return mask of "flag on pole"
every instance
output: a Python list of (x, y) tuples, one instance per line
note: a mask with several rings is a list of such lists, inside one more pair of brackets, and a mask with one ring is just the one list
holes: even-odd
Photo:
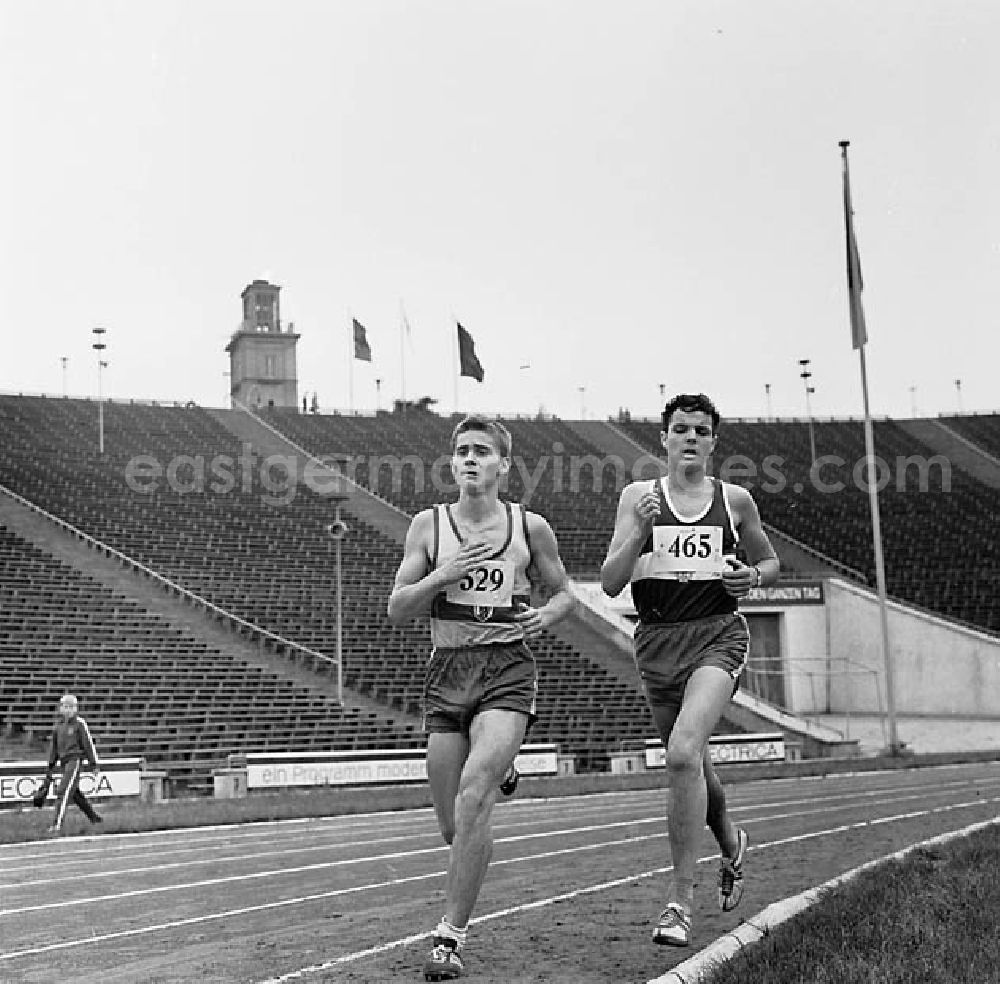
[(372, 358), (371, 349), (366, 337), (366, 328), (355, 319), (353, 320), (354, 347), (354, 358), (359, 360), (371, 362)]
[(867, 343), (868, 337), (861, 295), (863, 285), (858, 247), (853, 225), (853, 211), (851, 199), (846, 143), (841, 143), (843, 167), (843, 186), (846, 232), (847, 267), (852, 345), (855, 350), (862, 348)]
[(889, 638), (886, 581), (882, 543), (874, 433), (870, 409), (869, 392), (865, 354), (867, 331), (861, 299), (862, 283), (859, 254), (853, 226), (853, 211), (850, 192), (847, 150), (850, 141), (840, 141), (843, 169), (843, 184), (851, 329), (853, 348), (858, 350), (863, 398), (867, 480), (872, 526), (872, 537), (876, 587), (879, 603), (882, 649), (889, 737), (889, 753), (895, 755), (900, 754), (903, 746), (899, 741), (896, 723), (893, 662)]
[(474, 341), (471, 335), (461, 324), (457, 322), (460, 366), (460, 375), (475, 378), (478, 382), (483, 382), (484, 376), (484, 371), (475, 353)]
[(401, 315), (400, 332), (400, 398), (405, 404), (406, 396), (406, 382), (405, 361), (406, 341), (409, 340), (412, 348), (411, 329), (403, 304), (402, 299), (400, 299), (400, 311)]

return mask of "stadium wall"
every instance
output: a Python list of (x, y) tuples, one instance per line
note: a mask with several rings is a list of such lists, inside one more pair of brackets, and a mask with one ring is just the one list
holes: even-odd
[[(825, 713), (828, 698), (825, 676), (827, 633), (822, 579), (756, 589), (744, 604), (749, 619), (756, 614), (779, 615), (781, 643), (779, 662), (787, 665), (790, 652), (811, 652), (819, 656), (810, 666), (816, 666), (821, 679), (818, 689), (799, 675), (788, 673), (784, 689), (789, 702), (782, 708), (757, 697), (744, 687), (737, 691), (726, 715), (731, 722), (749, 732), (781, 730), (798, 748), (804, 758), (857, 755), (857, 742), (845, 738), (841, 732), (798, 716), (800, 710), (805, 713)], [(623, 655), (631, 668), (635, 611), (629, 585), (614, 599), (606, 597), (599, 583), (577, 582), (574, 587), (581, 602), (577, 617), (595, 627), (611, 648)]]
[[(830, 709), (830, 693), (827, 679), (830, 669), (828, 642), (828, 614), (824, 603), (826, 579), (818, 579), (782, 582), (775, 586), (756, 589), (741, 604), (741, 612), (750, 620), (759, 615), (779, 617), (779, 649), (771, 655), (772, 662), (758, 664), (753, 656), (751, 665), (757, 672), (764, 667), (771, 674), (783, 674), (784, 709), (793, 714), (827, 713)], [(599, 584), (579, 584), (578, 594), (592, 613), (601, 617), (619, 633), (631, 639), (634, 629), (635, 610), (628, 584), (616, 598), (609, 599), (602, 592)]]
[[(888, 621), (896, 713), (916, 715), (953, 715), (957, 717), (1000, 718), (1000, 638), (965, 627), (894, 602), (888, 602)], [(884, 673), (878, 600), (875, 593), (835, 577), (826, 581), (826, 600), (829, 628), (829, 652), (835, 656), (844, 656), (878, 673), (884, 700)], [(831, 679), (830, 710), (834, 713), (879, 713), (878, 696), (873, 687), (850, 686), (847, 679)]]
[[(780, 660), (784, 675), (785, 711), (794, 715), (884, 714), (886, 698), (878, 599), (874, 591), (841, 578), (829, 577), (810, 582), (788, 582), (746, 600), (741, 606), (747, 616), (775, 615), (779, 616)], [(895, 709), (898, 714), (1000, 719), (1000, 638), (890, 600), (888, 604), (890, 646), (893, 660)], [(579, 585), (580, 595), (592, 612), (598, 613), (620, 632), (630, 634), (634, 611), (627, 588), (616, 600), (603, 597), (599, 585)], [(798, 591), (803, 597), (784, 597)]]

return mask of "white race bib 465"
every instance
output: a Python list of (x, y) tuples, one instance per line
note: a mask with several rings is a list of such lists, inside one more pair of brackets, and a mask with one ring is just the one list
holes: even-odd
[(668, 578), (700, 580), (718, 578), (727, 567), (723, 552), (723, 529), (718, 526), (657, 525), (653, 527), (653, 552), (646, 559), (648, 566), (648, 576)]

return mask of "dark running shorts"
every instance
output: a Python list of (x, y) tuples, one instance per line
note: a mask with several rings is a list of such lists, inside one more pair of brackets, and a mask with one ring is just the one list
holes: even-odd
[(425, 732), (467, 732), (475, 715), (485, 710), (498, 709), (520, 712), (528, 716), (528, 727), (536, 720), (537, 672), (534, 659), (526, 645), (519, 641), (514, 643), (484, 645), (434, 650), (426, 669), (423, 695), (424, 703), (423, 727)]
[(635, 660), (650, 704), (656, 706), (681, 706), (686, 685), (693, 672), (703, 666), (714, 666), (725, 670), (734, 680), (734, 694), (749, 653), (749, 631), (744, 617), (737, 612), (678, 623), (639, 624), (635, 634)]

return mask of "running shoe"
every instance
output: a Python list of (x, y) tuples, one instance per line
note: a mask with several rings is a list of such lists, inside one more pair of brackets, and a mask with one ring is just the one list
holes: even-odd
[(729, 912), (739, 904), (743, 895), (744, 886), (743, 863), (749, 843), (749, 838), (747, 832), (741, 828), (737, 830), (737, 852), (734, 858), (721, 857), (718, 878), (718, 897), (720, 909), (725, 912)]
[(512, 796), (516, 789), (519, 781), (520, 775), (515, 765), (512, 764), (505, 775), (499, 787), (502, 794), (507, 797)]
[(426, 981), (440, 981), (453, 980), (464, 975), (464, 965), (455, 941), (444, 937), (433, 936), (434, 945), (424, 964), (424, 976)]
[(653, 942), (661, 945), (686, 946), (690, 944), (691, 926), (691, 918), (680, 903), (670, 902), (661, 914), (653, 933)]

